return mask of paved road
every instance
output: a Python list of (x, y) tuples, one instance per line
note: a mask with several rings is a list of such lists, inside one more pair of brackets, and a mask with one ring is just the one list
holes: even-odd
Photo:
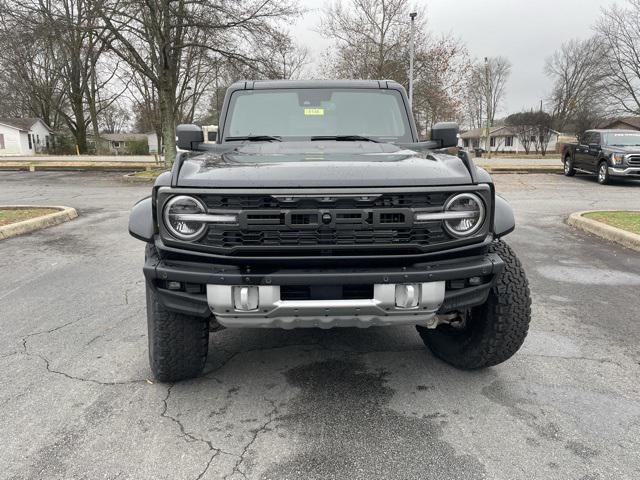
[(526, 479), (591, 480), (640, 478), (639, 321), (640, 257), (635, 253), (572, 230), (562, 223), (569, 212), (586, 208), (640, 207), (640, 185), (598, 187), (592, 180), (548, 175), (499, 176), (498, 189), (516, 206), (519, 228), (508, 238), (524, 262), (531, 281), (534, 313), (530, 336), (521, 352), (506, 364), (480, 372), (461, 372), (441, 363), (425, 350), (413, 328), (314, 331), (226, 330), (212, 335), (207, 374), (201, 379), (169, 386), (148, 381), (141, 244), (126, 234), (128, 208), (147, 191), (147, 187), (120, 184), (112, 174), (0, 173), (0, 202), (67, 204), (78, 208), (81, 217), (70, 223), (0, 243), (0, 478), (31, 479), (421, 479)]

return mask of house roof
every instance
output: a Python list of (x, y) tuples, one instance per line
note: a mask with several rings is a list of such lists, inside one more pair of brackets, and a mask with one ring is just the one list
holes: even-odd
[(640, 116), (629, 116), (625, 117), (619, 117), (611, 119), (605, 121), (601, 124), (600, 128), (605, 129), (609, 129), (613, 125), (620, 123), (625, 124), (634, 129), (640, 130)]
[[(497, 137), (516, 136), (518, 135), (511, 127), (507, 126), (500, 126), (496, 127), (491, 127), (491, 136)], [(460, 134), (460, 138), (465, 139), (484, 138), (486, 134), (486, 128), (476, 128)], [(561, 135), (561, 133), (552, 129), (548, 129), (554, 134)]]
[(34, 117), (35, 118), (0, 118), (0, 124), (2, 124), (23, 131), (29, 131), (33, 126), (33, 125), (39, 121), (49, 130), (51, 131), (51, 129), (42, 119)]
[(124, 142), (129, 141), (143, 140), (147, 140), (149, 134), (139, 133), (115, 133), (111, 134), (101, 134), (100, 137), (101, 139), (109, 141), (120, 141)]
[[(483, 138), (486, 134), (486, 128), (476, 128), (460, 134), (460, 138), (464, 139), (479, 138)], [(507, 136), (514, 135), (510, 128), (503, 126), (497, 127), (492, 127), (490, 132), (492, 136)]]

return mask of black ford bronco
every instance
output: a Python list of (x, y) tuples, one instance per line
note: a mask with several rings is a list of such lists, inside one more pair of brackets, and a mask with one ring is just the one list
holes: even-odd
[(249, 81), (233, 84), (226, 93), (215, 143), (205, 139), (201, 127), (181, 124), (177, 130), (179, 152), (171, 170), (157, 177), (151, 196), (134, 205), (128, 231), (147, 244), (145, 268), (150, 365), (159, 381), (173, 381), (199, 376), (206, 362), (209, 332), (221, 327), (276, 328), (415, 325), (421, 338), (436, 356), (461, 369), (475, 369), (495, 365), (511, 357), (524, 342), (530, 320), (530, 296), (526, 277), (518, 258), (502, 238), (514, 229), (514, 215), (508, 203), (495, 193), (491, 177), (462, 154), (450, 155), (446, 149), (457, 145), (457, 124), (435, 124), (429, 141), (420, 142), (403, 86), (391, 81)]

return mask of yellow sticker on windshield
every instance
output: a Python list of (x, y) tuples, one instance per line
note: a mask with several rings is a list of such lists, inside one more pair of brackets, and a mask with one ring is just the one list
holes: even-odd
[(304, 115), (307, 116), (323, 116), (324, 114), (324, 108), (305, 108), (304, 111)]

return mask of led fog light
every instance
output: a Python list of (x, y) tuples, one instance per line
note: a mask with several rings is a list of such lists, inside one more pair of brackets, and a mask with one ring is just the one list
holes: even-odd
[(233, 293), (234, 309), (241, 311), (250, 311), (257, 310), (259, 305), (259, 291), (258, 287), (252, 286), (235, 286), (233, 289)]
[(405, 309), (417, 307), (419, 303), (421, 287), (420, 284), (398, 284), (395, 288), (395, 297), (396, 307)]

